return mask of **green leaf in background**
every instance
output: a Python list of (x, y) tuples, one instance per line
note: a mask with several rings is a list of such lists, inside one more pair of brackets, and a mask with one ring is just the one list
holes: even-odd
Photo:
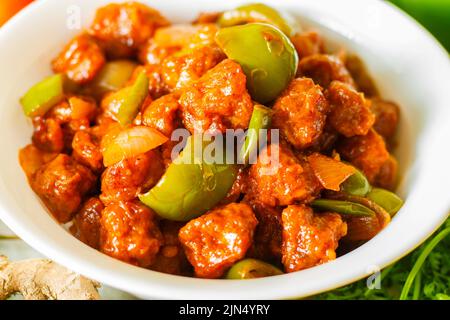
[(447, 49), (450, 53), (450, 0), (389, 0), (394, 4), (405, 11), (419, 22), (433, 34)]
[[(312, 298), (320, 300), (395, 300), (399, 299), (408, 279), (415, 275), (415, 279), (412, 283), (410, 293), (407, 298), (415, 300), (450, 300), (450, 236), (447, 234), (450, 227), (450, 217), (443, 226), (421, 246), (409, 255), (392, 265), (384, 269), (381, 273), (381, 289), (368, 289), (366, 279), (365, 279), (335, 290), (321, 294)], [(420, 268), (417, 268), (418, 262), (423, 262)], [(426, 255), (426, 260), (422, 260)]]

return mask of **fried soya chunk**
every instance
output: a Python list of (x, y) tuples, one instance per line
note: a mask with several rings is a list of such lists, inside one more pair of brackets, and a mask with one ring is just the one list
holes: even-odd
[(34, 130), (32, 138), (33, 144), (43, 151), (48, 152), (53, 152), (60, 153), (64, 148), (64, 134), (60, 124), (58, 121), (52, 118), (46, 118), (38, 117), (33, 120)]
[(299, 159), (286, 144), (271, 144), (264, 149), (259, 156), (256, 163), (250, 167), (248, 177), (248, 191), (247, 196), (250, 201), (254, 201), (270, 207), (289, 205), (299, 201), (309, 201), (313, 199), (322, 188), (319, 182), (315, 176), (308, 162), (304, 159)]
[(390, 156), (383, 139), (375, 130), (370, 129), (366, 136), (356, 136), (344, 139), (338, 143), (337, 149), (343, 158), (349, 161), (363, 172), (371, 183), (373, 183), (384, 164), (388, 161)]
[(288, 87), (276, 101), (273, 109), (272, 122), (273, 128), (279, 128), (283, 137), (297, 149), (303, 149), (312, 145), (321, 135), (325, 125), (327, 113), (330, 108), (320, 86), (314, 84), (313, 80), (306, 78), (299, 78), (292, 81)]
[(357, 86), (357, 89), (365, 94), (365, 96), (369, 97), (378, 96), (378, 90), (373, 80), (369, 74), (362, 60), (358, 56), (354, 55), (346, 55), (345, 60), (345, 65), (348, 71), (349, 71)]
[(128, 201), (134, 199), (139, 194), (146, 191), (156, 184), (164, 172), (164, 168), (160, 153), (156, 150), (150, 150), (149, 152), (125, 159), (107, 168), (103, 173), (101, 179), (101, 193), (100, 198), (106, 205), (118, 201)]
[(250, 120), (253, 109), (253, 103), (246, 89), (246, 78), (240, 65), (228, 59), (223, 61), (209, 71), (198, 81), (184, 90), (179, 100), (181, 108), (183, 124), (192, 132), (196, 131), (217, 130), (223, 132), (226, 128), (237, 129), (246, 129)]
[(172, 90), (176, 90), (190, 85), (197, 80), (221, 61), (225, 58), (223, 52), (216, 46), (200, 46), (192, 49), (179, 52), (165, 59), (161, 66), (161, 74), (165, 84)]
[(154, 212), (150, 209), (137, 201), (125, 202), (120, 201), (109, 205), (102, 211), (101, 217), (100, 250), (104, 253), (119, 260), (142, 267), (149, 267), (154, 261), (163, 241), (163, 238), (156, 221)]
[(170, 24), (158, 11), (147, 6), (136, 2), (129, 2), (120, 4), (114, 3), (105, 6), (97, 10), (94, 20), (88, 32), (98, 39), (109, 55), (114, 58), (131, 56), (141, 46), (153, 35), (156, 29)]
[(304, 205), (292, 205), (284, 209), (282, 213), (283, 236), (282, 251), (282, 261), (286, 272), (294, 272), (327, 262), (336, 258), (336, 251), (339, 239), (346, 235), (347, 231), (347, 225), (337, 213), (322, 213), (314, 214), (312, 209)]
[(96, 197), (92, 197), (85, 202), (79, 211), (78, 211), (73, 220), (73, 224), (71, 228), (71, 232), (81, 241), (93, 248), (98, 249), (100, 242), (100, 226), (101, 212), (103, 211), (104, 207), (103, 203)]
[(141, 63), (151, 65), (158, 65), (162, 63), (164, 59), (170, 56), (179, 51), (181, 47), (177, 45), (172, 45), (162, 46), (155, 42), (153, 38), (150, 38), (139, 50), (138, 58)]
[(278, 207), (275, 208), (266, 206), (258, 203), (249, 203), (253, 209), (256, 217), (258, 221), (258, 225), (255, 231), (252, 247), (249, 249), (248, 256), (258, 259), (268, 261), (279, 261), (281, 258), (282, 232), (282, 228), (281, 215), (282, 209)]
[(305, 77), (312, 78), (316, 84), (318, 84), (324, 88), (328, 88), (331, 82), (335, 80), (348, 84), (353, 87), (357, 86), (342, 61), (337, 56), (322, 54), (315, 54), (306, 57), (301, 60), (298, 67), (299, 74)]
[(142, 124), (153, 128), (159, 131), (169, 138), (174, 130), (181, 126), (181, 122), (178, 117), (178, 112), (179, 108), (178, 97), (173, 94), (169, 94), (161, 97), (153, 101), (143, 110), (142, 115)]
[(163, 244), (158, 253), (155, 260), (151, 266), (150, 269), (161, 272), (178, 275), (186, 275), (184, 276), (192, 275), (192, 267), (189, 263), (186, 257), (182, 246), (179, 240), (178, 235), (180, 229), (184, 223), (166, 220), (162, 220), (160, 223), (160, 229), (163, 236)]
[(291, 41), (293, 44), (298, 54), (300, 60), (308, 56), (316, 54), (320, 54), (324, 52), (324, 44), (318, 33), (313, 31), (308, 31), (306, 32), (298, 33), (291, 37)]
[(45, 152), (38, 148), (34, 144), (30, 144), (23, 148), (19, 152), (19, 162), (26, 175), (29, 180), (33, 177), (34, 173), (45, 164), (53, 160), (59, 154), (55, 153), (51, 153)]
[(398, 168), (398, 164), (396, 159), (391, 155), (387, 161), (382, 165), (374, 181), (374, 185), (388, 190), (394, 191), (397, 184)]
[(103, 51), (93, 38), (87, 34), (81, 34), (70, 41), (63, 50), (52, 62), (53, 71), (56, 73), (65, 73), (69, 79), (79, 84), (84, 84), (92, 80), (98, 73), (105, 63), (105, 59)]
[(70, 221), (74, 213), (78, 210), (85, 195), (92, 191), (96, 184), (96, 177), (89, 169), (78, 163), (66, 154), (59, 154), (55, 159), (39, 168), (31, 179), (30, 184), (34, 191), (38, 194), (49, 210), (59, 222), (64, 223)]
[(236, 178), (231, 188), (228, 192), (226, 196), (220, 202), (220, 204), (228, 204), (234, 202), (238, 202), (242, 195), (246, 192), (247, 184), (247, 168), (243, 167), (240, 167)]
[(72, 143), (72, 150), (73, 148), (72, 156), (75, 160), (84, 165), (88, 167), (95, 173), (100, 173), (103, 169), (103, 157), (100, 149), (100, 145), (101, 137), (95, 135), (93, 130), (90, 127), (90, 129), (78, 131), (75, 134)]
[(329, 87), (327, 96), (330, 103), (330, 109), (331, 109), (328, 120), (332, 127), (337, 131), (347, 137), (351, 137), (357, 135), (366, 135), (373, 125), (375, 121), (375, 117), (370, 108), (370, 100), (366, 99), (363, 94), (356, 91), (350, 85), (337, 81), (333, 81)]
[(241, 203), (233, 203), (217, 208), (187, 223), (180, 231), (179, 238), (185, 250), (186, 255), (189, 261), (193, 265), (196, 277), (207, 278), (217, 278), (221, 277), (227, 268), (244, 257), (252, 242), (253, 234), (257, 221), (252, 210), (248, 205)]
[(380, 98), (372, 98), (371, 110), (374, 114), (376, 119), (373, 127), (377, 132), (387, 140), (391, 139), (396, 133), (400, 115), (400, 110), (397, 104), (389, 101), (384, 100)]

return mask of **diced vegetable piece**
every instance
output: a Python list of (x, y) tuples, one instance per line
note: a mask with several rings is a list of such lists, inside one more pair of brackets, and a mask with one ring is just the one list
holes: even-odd
[(133, 72), (137, 65), (135, 62), (128, 60), (117, 60), (106, 63), (99, 73), (94, 79), (92, 83), (89, 85), (89, 89), (95, 96), (99, 97), (103, 94), (109, 91), (114, 91), (119, 89), (123, 87), (130, 78)]
[(402, 199), (392, 192), (384, 189), (378, 188), (374, 188), (365, 196), (383, 208), (392, 216), (400, 210), (404, 203)]
[(356, 169), (353, 167), (337, 160), (330, 158), (318, 153), (315, 153), (309, 156), (308, 155), (308, 160), (316, 176), (324, 188), (330, 190), (339, 191), (341, 183), (342, 183), (351, 176), (355, 173)]
[(50, 109), (64, 98), (64, 76), (61, 74), (57, 74), (47, 78), (36, 84), (31, 88), (28, 91), (20, 100), (24, 112), (26, 116), (31, 117), (42, 116)]
[[(250, 121), (247, 133), (244, 143), (240, 151), (239, 158), (242, 163), (253, 163), (256, 159), (257, 155), (258, 145), (262, 145), (262, 141), (260, 141), (260, 137), (261, 129), (267, 129), (270, 127), (272, 110), (262, 105), (255, 105), (253, 109), (252, 115)], [(254, 157), (254, 159), (250, 159), (250, 157)]]
[(228, 27), (253, 22), (264, 22), (272, 25), (278, 28), (288, 36), (292, 35), (297, 27), (294, 20), (271, 7), (261, 3), (255, 3), (253, 4), (249, 4), (243, 5), (231, 10), (225, 11), (219, 18), (217, 22), (221, 27)]
[(248, 279), (259, 278), (284, 274), (281, 270), (274, 266), (265, 262), (259, 260), (253, 259), (248, 258), (240, 261), (233, 265), (229, 270), (226, 275), (226, 279)]
[(312, 206), (317, 209), (322, 210), (334, 212), (347, 215), (364, 216), (371, 216), (375, 215), (375, 212), (368, 208), (360, 204), (347, 201), (326, 199), (317, 199), (312, 202)]
[(156, 186), (151, 189), (148, 193), (139, 196), (140, 200), (152, 209), (163, 218), (170, 220), (181, 221), (188, 221), (201, 215), (213, 207), (224, 198), (232, 186), (236, 178), (238, 169), (236, 165), (230, 164), (212, 162), (208, 163), (197, 154), (198, 144), (209, 145), (192, 136), (188, 140), (186, 147), (169, 167)]
[(123, 129), (119, 127), (112, 128), (104, 137), (101, 142), (102, 147), (103, 161), (106, 168), (124, 159), (144, 153), (157, 147), (166, 142), (169, 139), (155, 129), (144, 126), (136, 126)]
[(149, 90), (149, 80), (145, 73), (141, 71), (135, 80), (133, 84), (123, 88), (116, 92), (106, 98), (108, 100), (108, 104), (113, 104), (117, 111), (115, 116), (120, 124), (125, 125), (130, 124), (136, 116), (141, 106), (148, 94)]
[(341, 187), (341, 191), (352, 195), (359, 196), (364, 196), (371, 190), (371, 186), (368, 180), (363, 173), (359, 170), (355, 168), (355, 170), (354, 174), (349, 177), (346, 181), (342, 183)]
[(278, 29), (270, 25), (261, 23), (251, 23), (246, 25), (224, 28), (219, 30), (216, 35), (216, 41), (228, 57), (241, 65), (247, 77), (247, 87), (253, 99), (263, 104), (274, 100), (287, 86), (294, 77), (297, 71), (298, 61), (298, 55), (293, 45), (287, 36)]

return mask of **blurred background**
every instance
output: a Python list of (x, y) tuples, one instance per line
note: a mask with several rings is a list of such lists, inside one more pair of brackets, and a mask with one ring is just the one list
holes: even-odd
[[(450, 0), (390, 0), (390, 2), (399, 7), (413, 17), (429, 30), (446, 48), (450, 53)], [(0, 0), (0, 26), (6, 22), (11, 17), (34, 0)]]

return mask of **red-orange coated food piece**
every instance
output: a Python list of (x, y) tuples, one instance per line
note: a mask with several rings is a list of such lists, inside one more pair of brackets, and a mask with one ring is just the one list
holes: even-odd
[(310, 55), (319, 54), (324, 52), (324, 44), (318, 33), (313, 31), (308, 31), (306, 32), (298, 33), (291, 37), (291, 41), (293, 44), (298, 54), (300, 60)]
[(328, 91), (328, 97), (331, 110), (328, 118), (331, 125), (340, 133), (347, 137), (351, 137), (357, 135), (365, 135), (373, 125), (375, 121), (375, 117), (370, 108), (370, 100), (365, 99), (363, 94), (356, 91), (350, 85), (337, 81), (333, 81), (330, 85)]
[(353, 87), (356, 86), (350, 74), (341, 60), (337, 56), (322, 54), (316, 54), (305, 57), (301, 60), (298, 67), (300, 75), (313, 79), (316, 84), (318, 84), (324, 88), (328, 87), (332, 81), (337, 80), (348, 84)]
[(147, 207), (137, 201), (135, 202), (118, 202), (108, 205), (103, 211), (101, 215), (101, 224), (100, 249), (103, 253), (125, 262), (143, 267), (148, 267), (153, 263), (162, 243), (163, 239), (155, 218), (155, 214)]
[(69, 79), (79, 84), (84, 84), (92, 80), (98, 73), (105, 63), (105, 59), (103, 51), (93, 38), (86, 34), (81, 34), (70, 41), (63, 50), (52, 62), (53, 71), (56, 73), (65, 73)]
[(86, 130), (82, 130), (76, 132), (72, 141), (72, 148), (73, 150), (72, 155), (75, 160), (84, 165), (90, 168), (93, 172), (98, 173), (102, 171), (103, 167), (103, 157), (100, 149), (100, 145), (101, 137), (96, 136), (91, 129)]
[(256, 164), (252, 165), (249, 170), (248, 185), (248, 192), (247, 196), (252, 200), (270, 207), (290, 205), (298, 201), (311, 201), (322, 188), (319, 182), (315, 176), (308, 162), (304, 159), (297, 158), (289, 147), (283, 144), (272, 144), (265, 148), (259, 156)]
[(324, 128), (327, 114), (329, 109), (328, 103), (322, 92), (322, 89), (310, 79), (304, 78), (299, 78), (292, 81), (286, 90), (277, 99), (273, 108), (272, 124), (274, 128), (279, 128), (283, 137), (298, 149), (303, 149), (312, 145), (320, 136)]
[(257, 222), (252, 210), (248, 205), (240, 203), (232, 203), (225, 206), (214, 209), (204, 215), (189, 222), (180, 230), (179, 236), (180, 240), (184, 247), (187, 258), (193, 266), (197, 277), (206, 278), (218, 278), (235, 262), (243, 258), (252, 243), (253, 233), (256, 226)]
[(382, 167), (389, 158), (389, 153), (387, 150), (386, 145), (382, 137), (372, 129), (366, 135), (343, 139), (338, 146), (338, 152), (342, 155), (344, 159), (348, 160), (363, 172), (371, 183), (374, 182)]
[(226, 128), (239, 129), (246, 129), (250, 120), (253, 109), (253, 103), (246, 89), (246, 77), (240, 65), (229, 59), (223, 61), (205, 74), (202, 78), (191, 86), (185, 89), (181, 96), (179, 101), (181, 106), (183, 122), (186, 128), (192, 132), (197, 131), (218, 130), (223, 132)]
[(111, 57), (125, 57), (131, 55), (152, 36), (157, 28), (171, 24), (157, 11), (147, 6), (136, 2), (129, 2), (120, 4), (113, 3), (105, 6), (97, 10), (94, 20), (88, 32), (99, 40)]
[(172, 132), (176, 129), (181, 126), (181, 122), (177, 116), (178, 115), (179, 105), (177, 96), (173, 94), (169, 94), (155, 100), (148, 105), (144, 110), (142, 114), (142, 124), (153, 128), (159, 131), (167, 137), (171, 137)]
[(371, 110), (374, 114), (376, 119), (373, 127), (378, 133), (386, 139), (392, 138), (396, 133), (400, 115), (400, 111), (398, 105), (392, 102), (384, 100), (380, 98), (372, 98), (371, 101)]
[(154, 185), (162, 175), (164, 171), (162, 160), (159, 151), (152, 150), (147, 153), (125, 159), (109, 167), (103, 172), (101, 182), (101, 193), (100, 198), (106, 205), (117, 201), (128, 201), (136, 198), (138, 194), (146, 191)]
[(70, 221), (73, 215), (79, 208), (85, 195), (92, 190), (96, 182), (96, 177), (89, 169), (76, 162), (70, 157), (64, 154), (60, 154), (55, 159), (38, 169), (30, 182), (33, 189), (40, 197), (57, 220), (62, 223)]
[(97, 249), (99, 248), (100, 234), (100, 225), (101, 213), (104, 208), (103, 204), (98, 198), (94, 197), (87, 200), (83, 205), (79, 211), (75, 216), (73, 221), (73, 225), (71, 228), (71, 230), (77, 238), (91, 247)]
[(304, 205), (292, 205), (284, 209), (282, 213), (283, 234), (282, 255), (282, 262), (285, 268), (286, 272), (294, 272), (327, 262), (336, 258), (336, 251), (339, 239), (346, 235), (347, 231), (346, 223), (342, 221), (340, 215), (333, 213), (326, 213), (314, 214), (312, 209)]

